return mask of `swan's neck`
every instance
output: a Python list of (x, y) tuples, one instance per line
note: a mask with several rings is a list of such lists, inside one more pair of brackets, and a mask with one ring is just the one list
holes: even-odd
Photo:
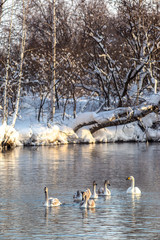
[(94, 185), (93, 188), (93, 194), (97, 193), (96, 192), (96, 185)]
[(106, 193), (108, 189), (107, 186), (106, 182), (104, 185), (104, 193)]
[(131, 183), (131, 188), (133, 189), (135, 186), (135, 179), (133, 177)]
[(87, 207), (88, 197), (86, 195), (84, 198), (83, 204), (82, 202), (81, 206), (86, 208)]
[(48, 203), (48, 192), (46, 190), (45, 195), (45, 203)]

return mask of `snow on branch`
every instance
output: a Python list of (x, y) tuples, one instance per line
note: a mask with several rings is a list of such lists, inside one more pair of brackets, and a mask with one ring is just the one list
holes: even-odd
[(152, 112), (158, 112), (160, 109), (159, 110), (160, 102), (160, 95), (157, 94), (144, 103), (138, 106), (130, 107), (124, 107), (118, 108), (114, 110), (103, 112), (98, 113), (98, 114), (94, 112), (80, 114), (72, 123), (72, 127), (75, 132), (79, 130), (81, 128), (85, 126), (89, 126), (89, 129), (92, 134), (100, 129), (107, 127), (120, 125), (130, 123), (136, 121)]

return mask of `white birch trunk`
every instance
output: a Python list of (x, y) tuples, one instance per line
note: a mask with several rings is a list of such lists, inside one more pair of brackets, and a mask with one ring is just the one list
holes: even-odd
[[(24, 54), (25, 48), (26, 32), (26, 17), (27, 11), (25, 9), (25, 0), (23, 0), (23, 18), (22, 35), (21, 50), (20, 63), (19, 78), (18, 85), (17, 96), (15, 110), (13, 117), (12, 126), (13, 128), (15, 125), (18, 114), (19, 109), (19, 105), (21, 93), (21, 84), (22, 74), (23, 66)], [(27, 8), (28, 10), (28, 6), (27, 4)]]
[(56, 79), (56, 15), (55, 4), (55, 0), (53, 0), (53, 2), (52, 7), (53, 5), (52, 14), (52, 60), (53, 58), (52, 67), (52, 75), (51, 92), (51, 107), (50, 118), (52, 122), (54, 117), (55, 111), (56, 95), (55, 87)]
[(4, 91), (4, 95), (3, 110), (3, 118), (2, 123), (7, 122), (8, 115), (7, 102), (7, 97), (8, 81), (9, 72), (10, 62), (10, 57), (11, 41), (12, 26), (13, 20), (13, 12), (14, 0), (12, 0), (11, 18), (10, 23), (9, 33), (8, 46), (8, 53), (7, 58), (6, 71), (5, 84)]

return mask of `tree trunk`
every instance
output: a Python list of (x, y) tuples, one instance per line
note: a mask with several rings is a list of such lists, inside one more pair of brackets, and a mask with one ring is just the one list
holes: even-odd
[[(18, 114), (19, 109), (19, 105), (21, 93), (21, 84), (22, 74), (23, 66), (24, 54), (25, 48), (26, 32), (26, 17), (27, 11), (25, 9), (25, 0), (23, 0), (23, 25), (22, 34), (21, 51), (20, 62), (19, 79), (18, 84), (17, 97), (16, 101), (15, 112), (13, 118), (12, 125), (14, 128)], [(28, 6), (29, 0), (28, 0), (27, 5), (27, 9), (28, 11)]]
[[(14, 0), (12, 0), (11, 18), (10, 21), (9, 33), (8, 44), (8, 52), (7, 57), (6, 72), (5, 82), (4, 93), (3, 111), (3, 118), (2, 123), (7, 122), (8, 115), (7, 102), (7, 97), (8, 81), (9, 72), (10, 62), (10, 57), (11, 41), (12, 25), (13, 12)], [(4, 2), (0, 0), (0, 8), (3, 3)], [(0, 11), (0, 16), (1, 18), (1, 13)], [(0, 9), (1, 12), (3, 10)]]
[(54, 117), (55, 111), (56, 95), (55, 87), (56, 81), (56, 15), (55, 4), (55, 0), (53, 0), (52, 18), (52, 56), (53, 60), (52, 65), (52, 76), (51, 93), (51, 109), (50, 118), (52, 122)]

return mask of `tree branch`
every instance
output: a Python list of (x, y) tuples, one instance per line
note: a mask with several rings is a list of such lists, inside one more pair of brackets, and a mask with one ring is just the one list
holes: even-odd
[(90, 130), (92, 134), (102, 128), (113, 126), (121, 125), (129, 123), (136, 121), (152, 112), (158, 112), (160, 109), (160, 96), (155, 94), (156, 98), (154, 98), (153, 103), (148, 104), (147, 102), (142, 104), (138, 106), (130, 107), (124, 107), (118, 108), (114, 110), (103, 112), (101, 112), (97, 114), (95, 112), (80, 114), (73, 123), (73, 129), (75, 132), (81, 128), (85, 126), (90, 126), (89, 129)]

